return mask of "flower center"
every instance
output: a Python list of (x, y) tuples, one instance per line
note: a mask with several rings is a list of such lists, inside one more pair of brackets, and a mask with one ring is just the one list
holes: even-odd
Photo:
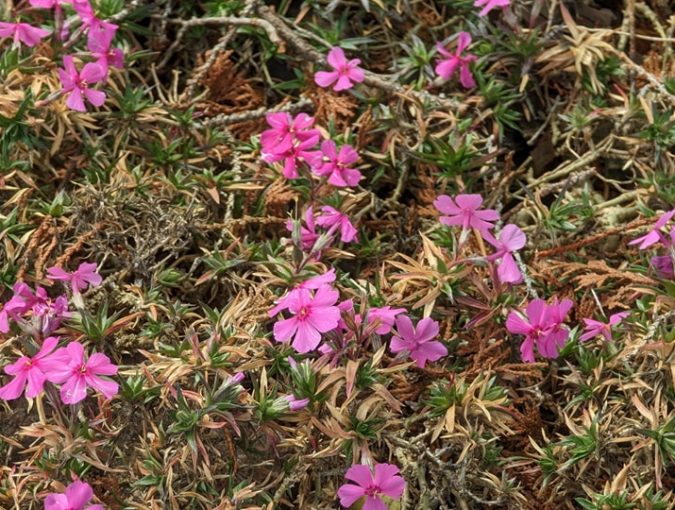
[(87, 373), (87, 368), (85, 364), (81, 365), (77, 371), (81, 374), (84, 375)]
[(298, 318), (300, 319), (304, 319), (309, 315), (309, 311), (308, 307), (304, 306), (299, 310), (298, 314)]
[(349, 76), (351, 69), (349, 66), (345, 65), (343, 66), (341, 66), (338, 70), (338, 74), (341, 76)]
[(377, 496), (381, 491), (378, 485), (370, 485), (365, 491), (365, 495), (372, 497)]

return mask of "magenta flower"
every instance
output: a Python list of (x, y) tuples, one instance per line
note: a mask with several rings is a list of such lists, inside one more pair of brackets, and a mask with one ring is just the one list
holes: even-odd
[(44, 510), (105, 510), (103, 505), (97, 504), (84, 507), (89, 502), (93, 496), (93, 490), (89, 484), (79, 481), (75, 481), (66, 488), (65, 493), (52, 493), (47, 496), (44, 502)]
[(369, 466), (359, 464), (350, 466), (345, 475), (345, 479), (356, 482), (356, 484), (345, 483), (337, 491), (341, 505), (345, 508), (349, 508), (357, 501), (365, 497), (365, 501), (361, 510), (386, 510), (387, 506), (381, 496), (386, 496), (397, 501), (402, 495), (406, 484), (404, 480), (399, 474), (399, 468), (391, 464), (376, 464), (374, 472), (374, 477)]
[(349, 89), (353, 87), (353, 82), (359, 83), (364, 81), (365, 75), (364, 71), (359, 66), (362, 60), (358, 59), (347, 60), (347, 59), (342, 49), (338, 47), (334, 47), (329, 52), (327, 56), (328, 65), (333, 68), (333, 71), (320, 71), (315, 74), (315, 80), (316, 84), (323, 88), (329, 87), (336, 82), (334, 89), (337, 92)]
[(24, 282), (17, 282), (13, 288), (14, 295), (5, 303), (0, 311), (0, 332), (4, 333), (8, 333), (10, 329), (9, 319), (16, 321), (32, 307), (36, 300), (35, 296), (29, 287)]
[(484, 6), (482, 10), (479, 12), (479, 16), (485, 16), (492, 10), (499, 7), (504, 8), (508, 7), (510, 4), (510, 0), (475, 0), (474, 7), (479, 7)]
[(542, 299), (534, 299), (527, 305), (525, 313), (513, 311), (509, 313), (506, 323), (507, 330), (511, 333), (526, 336), (520, 348), (522, 360), (526, 362), (534, 362), (534, 347), (536, 346), (540, 354), (547, 358), (556, 358), (560, 349), (565, 343), (569, 335), (569, 330), (564, 324), (565, 317), (574, 304), (568, 298), (559, 303), (556, 299), (550, 306)]
[[(315, 219), (314, 218), (313, 207), (309, 206), (305, 213), (305, 221), (303, 226), (301, 223), (300, 230), (300, 238), (302, 251), (309, 252), (314, 246), (320, 235), (316, 231)], [(286, 223), (286, 229), (292, 233), (295, 227), (293, 220), (289, 218)]]
[(106, 78), (106, 71), (98, 63), (86, 63), (80, 73), (76, 70), (72, 56), (68, 55), (63, 57), (64, 65), (64, 69), (58, 69), (59, 76), (62, 84), (62, 92), (68, 94), (66, 105), (73, 110), (85, 113), (86, 109), (84, 102), (84, 97), (93, 105), (98, 107), (104, 104), (105, 100), (105, 93), (97, 90), (91, 89), (90, 85), (95, 83), (104, 81)]
[(673, 257), (669, 255), (662, 256), (655, 256), (651, 258), (650, 263), (655, 270), (658, 276), (662, 278), (667, 278), (671, 279), (675, 278), (675, 266), (673, 261)]
[(112, 399), (118, 392), (118, 383), (98, 376), (111, 376), (116, 374), (118, 369), (105, 354), (93, 353), (87, 360), (81, 342), (71, 342), (64, 348), (58, 349), (53, 355), (53, 362), (46, 376), (48, 381), (62, 385), (60, 392), (62, 401), (66, 404), (75, 404), (86, 398), (87, 388), (91, 387), (99, 391), (108, 399)]
[(29, 0), (30, 5), (34, 7), (49, 9), (54, 8), (61, 9), (63, 5), (70, 4), (72, 3), (72, 0)]
[(91, 55), (104, 70), (107, 76), (109, 65), (118, 69), (123, 69), (124, 65), (124, 54), (121, 48), (110, 48), (118, 28), (117, 25), (109, 24), (104, 25), (102, 24), (96, 27), (91, 29), (88, 34), (87, 48), (91, 53)]
[(74, 293), (79, 293), (89, 286), (96, 287), (102, 283), (102, 279), (97, 270), (97, 263), (84, 263), (80, 264), (77, 270), (71, 274), (59, 267), (52, 267), (47, 270), (47, 278), (54, 281), (64, 281), (69, 283)]
[(317, 135), (302, 141), (296, 141), (290, 149), (282, 153), (263, 153), (263, 158), (267, 163), (283, 162), (282, 174), (288, 179), (295, 179), (299, 177), (298, 167), (304, 163), (309, 164), (321, 157), (321, 152), (314, 149), (319, 140), (319, 136)]
[(68, 318), (72, 315), (68, 310), (68, 298), (64, 295), (59, 296), (53, 300), (49, 298), (46, 292), (42, 287), (38, 287), (35, 294), (40, 298), (32, 305), (32, 318), (36, 329), (40, 331), (45, 335), (49, 335), (60, 327), (61, 322), (64, 318)]
[(410, 353), (410, 357), (416, 362), (417, 366), (423, 368), (428, 361), (435, 361), (448, 354), (447, 348), (440, 342), (434, 340), (439, 335), (439, 326), (438, 322), (430, 318), (421, 319), (415, 328), (407, 315), (401, 315), (396, 318), (396, 333), (392, 338), (390, 344), (391, 351), (395, 353), (406, 351)]
[(449, 216), (441, 216), (438, 220), (442, 223), (449, 226), (461, 226), (464, 231), (474, 227), (482, 233), (494, 227), (493, 222), (499, 220), (499, 215), (497, 211), (491, 209), (483, 210), (479, 210), (483, 202), (483, 198), (477, 194), (461, 194), (456, 196), (454, 200), (450, 197), (446, 195), (439, 196), (434, 202), (436, 209)]
[(458, 67), (460, 71), (460, 82), (466, 89), (475, 87), (476, 83), (471, 73), (470, 63), (478, 59), (474, 54), (461, 55), (464, 51), (471, 43), (471, 35), (467, 32), (459, 32), (457, 47), (454, 54), (449, 51), (441, 44), (437, 43), (436, 47), (438, 52), (444, 57), (438, 61), (435, 70), (438, 75), (445, 80), (451, 79)]
[(499, 234), (499, 240), (497, 240), (488, 232), (484, 232), (485, 239), (496, 248), (496, 252), (488, 257), (488, 260), (499, 260), (498, 264), (497, 275), (501, 283), (511, 283), (516, 284), (522, 282), (522, 275), (512, 254), (525, 246), (526, 242), (526, 237), (520, 228), (512, 224), (507, 224)]
[(388, 305), (383, 307), (374, 307), (369, 309), (367, 316), (367, 320), (369, 324), (373, 324), (377, 323), (377, 328), (375, 329), (375, 333), (382, 335), (390, 333), (396, 319), (396, 316), (407, 311), (403, 308), (392, 308)]
[(321, 206), (322, 214), (315, 220), (318, 225), (329, 229), (329, 232), (336, 230), (339, 228), (342, 242), (347, 243), (351, 242), (357, 239), (358, 233), (356, 229), (352, 224), (348, 216), (342, 213), (336, 209), (330, 206)]
[(295, 142), (302, 142), (311, 139), (315, 139), (316, 144), (320, 138), (320, 133), (318, 129), (312, 128), (316, 119), (303, 112), (294, 117), (285, 112), (268, 113), (266, 119), (270, 129), (265, 130), (261, 135), (260, 140), (263, 154), (273, 155), (286, 153), (294, 146)]
[(617, 325), (623, 321), (623, 319), (630, 315), (629, 312), (619, 312), (621, 313), (612, 314), (609, 319), (608, 323), (586, 318), (583, 319), (585, 325), (584, 330), (585, 330), (584, 334), (579, 337), (580, 341), (586, 341), (599, 335), (601, 335), (608, 341), (612, 341), (612, 327)]
[(268, 315), (272, 317), (289, 308), (290, 303), (294, 301), (293, 294), (298, 292), (300, 289), (315, 290), (325, 285), (328, 285), (335, 281), (336, 276), (334, 267), (330, 269), (330, 270), (323, 274), (312, 277), (302, 282), (284, 296), (278, 300), (273, 308), (269, 310)]
[(359, 160), (359, 154), (349, 145), (343, 145), (338, 152), (335, 142), (331, 140), (326, 140), (321, 145), (321, 150), (323, 154), (324, 158), (317, 158), (312, 166), (315, 173), (321, 176), (329, 176), (328, 183), (338, 187), (356, 186), (362, 178), (360, 171), (350, 167)]
[(42, 392), (46, 378), (45, 374), (53, 365), (49, 355), (53, 352), (58, 343), (58, 338), (54, 337), (49, 337), (44, 340), (40, 349), (36, 355), (32, 357), (23, 356), (15, 362), (4, 367), (5, 374), (14, 376), (14, 379), (0, 388), (0, 399), (7, 400), (13, 400), (19, 398), (26, 388), (26, 398), (34, 398)]
[(305, 408), (309, 403), (309, 398), (298, 399), (293, 395), (288, 395), (284, 397), (288, 401), (289, 411), (296, 412)]
[(305, 353), (316, 349), (321, 340), (321, 334), (336, 329), (340, 315), (340, 310), (335, 304), (339, 297), (339, 293), (327, 285), (318, 288), (313, 295), (308, 289), (300, 289), (288, 296), (287, 307), (293, 317), (277, 321), (273, 328), (275, 339), (279, 342), (288, 342), (293, 338), (292, 345), (298, 353)]
[(87, 29), (95, 31), (109, 30), (113, 27), (117, 30), (117, 26), (109, 22), (103, 21), (96, 17), (95, 12), (89, 0), (72, 0), (72, 6), (76, 13), (80, 18), (84, 27)]
[(41, 28), (35, 27), (27, 23), (17, 22), (13, 23), (5, 22), (0, 22), (0, 38), (12, 37), (17, 46), (20, 42), (29, 47), (33, 47), (38, 44), (39, 44), (42, 39), (50, 34), (50, 31)]
[(669, 246), (670, 242), (661, 231), (662, 228), (666, 226), (669, 221), (675, 216), (675, 208), (660, 217), (649, 232), (647, 234), (628, 243), (630, 245), (640, 244), (639, 245), (638, 249), (643, 250), (661, 241), (664, 245)]

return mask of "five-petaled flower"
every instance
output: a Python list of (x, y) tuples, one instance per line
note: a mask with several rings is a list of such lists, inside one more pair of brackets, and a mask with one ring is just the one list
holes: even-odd
[(475, 0), (474, 7), (483, 7), (483, 9), (479, 12), (479, 16), (485, 16), (492, 10), (496, 8), (505, 8), (509, 6), (511, 0)]
[(469, 64), (477, 59), (476, 55), (469, 54), (462, 56), (463, 51), (471, 44), (471, 35), (467, 32), (460, 32), (459, 35), (456, 49), (454, 54), (447, 50), (442, 44), (438, 43), (436, 47), (438, 52), (444, 57), (438, 61), (434, 71), (445, 80), (450, 80), (459, 67), (460, 75), (460, 83), (466, 88), (472, 88), (476, 86)]
[(316, 223), (320, 226), (326, 228), (330, 231), (339, 229), (342, 243), (349, 243), (357, 239), (358, 233), (356, 229), (347, 215), (330, 206), (322, 206), (321, 210), (322, 212), (320, 216), (316, 218)]
[(68, 95), (66, 102), (67, 107), (79, 112), (86, 112), (84, 97), (93, 105), (98, 107), (104, 104), (105, 100), (105, 93), (101, 91), (90, 88), (90, 85), (106, 80), (106, 71), (101, 65), (92, 62), (85, 64), (81, 71), (77, 72), (72, 55), (67, 55), (63, 57), (64, 69), (58, 69), (59, 76), (61, 80), (63, 93)]
[(338, 151), (335, 141), (327, 140), (321, 144), (321, 149), (323, 156), (316, 159), (312, 164), (312, 169), (317, 175), (324, 176), (328, 176), (328, 183), (338, 187), (356, 186), (362, 178), (360, 171), (351, 167), (358, 161), (359, 156), (356, 150), (348, 144), (342, 145)]
[(23, 356), (15, 362), (4, 367), (5, 374), (13, 375), (14, 379), (0, 388), (0, 399), (7, 400), (13, 400), (19, 398), (25, 389), (27, 398), (36, 398), (42, 391), (45, 383), (47, 379), (46, 375), (58, 362), (53, 359), (50, 355), (56, 347), (59, 339), (56, 337), (49, 337), (44, 339), (40, 350), (32, 357)]
[(62, 384), (60, 394), (63, 402), (70, 405), (75, 404), (86, 398), (87, 388), (91, 387), (101, 392), (106, 399), (112, 399), (118, 392), (119, 387), (117, 383), (101, 376), (111, 376), (116, 374), (118, 369), (107, 356), (101, 353), (94, 353), (86, 359), (83, 345), (78, 342), (70, 342), (66, 347), (58, 349), (52, 356), (49, 370), (46, 374), (47, 380), (53, 383)]
[(584, 332), (579, 339), (581, 341), (586, 341), (600, 335), (604, 337), (606, 341), (612, 341), (612, 327), (621, 323), (629, 314), (629, 312), (622, 312), (613, 314), (609, 318), (608, 323), (587, 318), (582, 319), (585, 323)]
[(99, 286), (102, 282), (102, 278), (97, 271), (97, 264), (84, 262), (79, 265), (76, 271), (70, 273), (59, 267), (52, 267), (48, 269), (47, 274), (48, 279), (58, 281), (64, 281), (69, 283), (74, 293), (78, 294), (90, 285), (93, 287)]
[(414, 328), (410, 318), (406, 315), (399, 315), (396, 319), (396, 333), (392, 338), (390, 344), (390, 348), (392, 352), (397, 353), (407, 351), (412, 359), (416, 362), (417, 366), (423, 368), (428, 361), (435, 361), (448, 354), (447, 348), (440, 342), (435, 340), (438, 336), (439, 332), (439, 326), (438, 322), (430, 318), (421, 319)]
[(104, 510), (103, 505), (97, 504), (85, 506), (90, 501), (93, 496), (93, 490), (89, 484), (79, 481), (74, 481), (66, 488), (65, 493), (54, 493), (48, 494), (44, 502), (44, 510)]
[(514, 284), (522, 282), (522, 275), (518, 267), (512, 254), (525, 246), (526, 242), (526, 237), (520, 228), (512, 224), (507, 224), (499, 234), (499, 238), (495, 239), (488, 231), (483, 233), (486, 240), (496, 248), (496, 252), (488, 257), (488, 260), (498, 260), (497, 276), (501, 283), (512, 283)]
[(477, 194), (461, 194), (456, 196), (454, 200), (450, 197), (446, 195), (439, 196), (434, 202), (435, 208), (446, 215), (439, 218), (440, 223), (450, 226), (461, 226), (464, 231), (474, 228), (483, 233), (494, 227), (493, 222), (499, 220), (499, 213), (495, 210), (489, 209), (483, 210), (479, 210), (483, 202), (483, 198)]
[(275, 339), (279, 342), (287, 342), (292, 339), (292, 346), (298, 353), (306, 353), (316, 349), (321, 340), (321, 334), (336, 329), (340, 316), (340, 310), (335, 304), (339, 297), (339, 293), (328, 285), (322, 285), (313, 294), (310, 290), (301, 288), (289, 295), (285, 300), (285, 306), (293, 316), (290, 318), (277, 321), (273, 328)]
[(353, 82), (359, 83), (363, 81), (365, 77), (365, 73), (359, 66), (362, 60), (358, 59), (347, 60), (343, 50), (338, 47), (334, 47), (329, 52), (327, 56), (328, 65), (333, 68), (333, 71), (320, 71), (315, 74), (315, 81), (318, 86), (325, 88), (329, 87), (335, 82), (334, 90), (337, 92), (349, 89), (353, 87)]
[(12, 23), (6, 22), (0, 22), (0, 38), (4, 38), (9, 37), (13, 38), (15, 46), (22, 43), (29, 47), (32, 47), (38, 44), (42, 39), (50, 34), (50, 31), (37, 27), (35, 27), (27, 23), (19, 22)]
[(361, 510), (386, 510), (387, 507), (383, 499), (383, 495), (398, 501), (401, 497), (405, 488), (405, 480), (400, 476), (398, 466), (383, 463), (375, 465), (374, 476), (369, 466), (360, 464), (352, 465), (345, 474), (346, 479), (355, 482), (355, 484), (347, 483), (342, 485), (337, 492), (341, 505), (347, 509), (362, 498), (366, 498)]

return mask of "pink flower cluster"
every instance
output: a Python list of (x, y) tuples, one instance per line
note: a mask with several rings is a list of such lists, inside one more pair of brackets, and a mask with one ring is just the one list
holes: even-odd
[[(89, 0), (29, 0), (33, 7), (49, 9), (54, 8), (57, 27), (55, 31), (60, 40), (68, 36), (68, 27), (58, 27), (63, 21), (63, 6), (67, 4), (72, 6), (81, 24), (79, 29), (72, 34), (71, 39), (65, 46), (69, 46), (76, 42), (80, 35), (86, 32), (87, 38), (86, 46), (92, 61), (84, 64), (78, 71), (73, 55), (64, 55), (63, 60), (64, 67), (58, 71), (62, 86), (61, 94), (67, 95), (66, 104), (70, 109), (81, 112), (86, 112), (85, 100), (96, 107), (101, 106), (105, 101), (105, 92), (92, 88), (95, 84), (107, 82), (110, 67), (122, 69), (124, 65), (124, 55), (122, 49), (113, 47), (112, 42), (118, 29), (117, 25), (97, 18), (94, 10)], [(44, 38), (51, 34), (51, 31), (21, 22), (0, 22), (0, 38), (11, 37), (16, 45), (21, 43), (33, 48)]]
[(56, 348), (59, 341), (59, 337), (47, 337), (42, 343), (40, 350), (32, 357), (23, 356), (13, 363), (4, 367), (5, 373), (14, 377), (10, 382), (0, 388), (0, 398), (7, 400), (17, 399), (26, 391), (26, 398), (34, 398), (42, 392), (46, 382), (61, 384), (60, 393), (63, 404), (75, 404), (86, 398), (87, 388), (91, 387), (99, 391), (109, 400), (118, 393), (118, 384), (100, 376), (109, 376), (117, 374), (117, 367), (111, 363), (108, 357), (99, 353), (94, 353), (86, 359), (84, 348), (79, 342), (70, 342), (66, 347)]
[(44, 510), (104, 510), (104, 506), (100, 504), (86, 505), (94, 495), (92, 487), (87, 483), (79, 481), (75, 481), (66, 488), (65, 493), (51, 493), (46, 496), (44, 503)]
[(339, 149), (333, 140), (324, 140), (317, 149), (321, 138), (320, 131), (313, 127), (316, 119), (302, 112), (293, 118), (289, 113), (281, 112), (268, 114), (266, 118), (270, 128), (264, 131), (260, 138), (263, 160), (269, 163), (282, 162), (282, 174), (289, 179), (295, 179), (300, 177), (300, 170), (307, 167), (317, 176), (327, 178), (328, 183), (337, 187), (352, 187), (357, 185), (363, 176), (354, 166), (359, 158), (358, 153), (349, 145), (342, 145)]
[(564, 298), (560, 303), (556, 298), (550, 305), (541, 299), (534, 299), (529, 303), (524, 311), (511, 311), (507, 317), (506, 328), (511, 333), (525, 336), (520, 349), (522, 360), (526, 362), (535, 362), (534, 351), (535, 346), (540, 354), (546, 358), (556, 358), (569, 337), (569, 329), (564, 323), (567, 315), (573, 306), (573, 301)]
[[(439, 333), (439, 324), (431, 318), (421, 319), (415, 328), (403, 308), (393, 308), (389, 306), (369, 308), (364, 315), (355, 312), (352, 299), (338, 303), (340, 293), (331, 286), (335, 279), (335, 269), (308, 279), (298, 285), (277, 301), (275, 305), (268, 313), (272, 318), (287, 310), (291, 317), (275, 322), (273, 330), (275, 340), (285, 343), (289, 342), (298, 353), (308, 353), (318, 348), (322, 354), (335, 357), (351, 342), (366, 339), (372, 334), (383, 335), (390, 334), (395, 324), (396, 330), (389, 347), (393, 353), (403, 353), (410, 356), (420, 367), (424, 367), (428, 361), (436, 361), (447, 354), (447, 348), (436, 339)], [(321, 344), (322, 335), (333, 332), (333, 345)], [(360, 329), (365, 325), (365, 330)]]
[(512, 224), (507, 224), (495, 238), (490, 231), (499, 218), (499, 214), (496, 210), (488, 209), (481, 209), (483, 198), (476, 194), (459, 194), (454, 199), (446, 195), (439, 196), (434, 203), (435, 207), (446, 216), (440, 216), (439, 221), (447, 226), (461, 226), (462, 232), (460, 239), (460, 245), (466, 238), (470, 229), (474, 229), (490, 244), (495, 248), (495, 252), (487, 257), (488, 261), (495, 262), (497, 267), (496, 276), (501, 283), (517, 284), (522, 282), (522, 275), (512, 255), (526, 245), (526, 237), (520, 228)]
[(667, 255), (656, 255), (652, 257), (650, 263), (658, 275), (663, 278), (671, 279), (675, 278), (675, 225), (671, 225), (672, 221), (675, 216), (675, 208), (661, 216), (647, 234), (628, 243), (630, 245), (638, 245), (639, 250), (645, 250), (655, 245), (660, 244), (666, 249)]
[(0, 311), (0, 333), (9, 333), (12, 321), (23, 330), (35, 336), (51, 334), (60, 327), (61, 321), (71, 315), (68, 309), (68, 298), (64, 294), (52, 300), (44, 288), (38, 286), (33, 293), (28, 285), (22, 282), (17, 282), (13, 288), (13, 296), (5, 303)]

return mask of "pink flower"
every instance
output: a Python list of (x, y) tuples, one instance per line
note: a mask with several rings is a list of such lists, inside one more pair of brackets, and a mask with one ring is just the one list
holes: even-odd
[(300, 289), (288, 297), (288, 309), (293, 317), (275, 322), (273, 330), (275, 339), (279, 342), (287, 342), (293, 338), (292, 345), (298, 353), (310, 352), (318, 346), (321, 340), (321, 334), (336, 329), (340, 315), (340, 310), (335, 304), (339, 297), (339, 293), (327, 285), (318, 288), (313, 295), (308, 289)]
[(113, 27), (117, 28), (117, 26), (111, 23), (103, 21), (97, 18), (89, 0), (72, 0), (72, 6), (76, 13), (80, 18), (84, 27), (90, 30), (98, 31), (107, 30)]
[(563, 323), (566, 316), (573, 305), (572, 300), (566, 299), (559, 303), (556, 299), (550, 306), (542, 299), (534, 299), (527, 305), (525, 315), (521, 312), (511, 311), (507, 317), (506, 328), (511, 333), (526, 336), (520, 348), (522, 360), (526, 362), (534, 362), (534, 347), (536, 346), (540, 354), (547, 358), (557, 358), (559, 349), (565, 344), (570, 332)]
[(17, 282), (13, 288), (14, 295), (5, 303), (0, 311), (0, 332), (4, 333), (8, 333), (10, 329), (9, 320), (10, 318), (16, 322), (24, 314), (31, 308), (35, 301), (35, 296), (29, 287), (24, 282)]
[(288, 179), (295, 179), (299, 177), (298, 166), (304, 163), (312, 162), (321, 156), (320, 151), (314, 149), (320, 137), (316, 136), (307, 139), (303, 141), (296, 141), (290, 149), (282, 153), (264, 153), (263, 158), (267, 163), (283, 162), (282, 174)]
[(69, 283), (74, 293), (79, 293), (90, 285), (96, 287), (102, 283), (102, 279), (97, 271), (97, 263), (81, 263), (76, 271), (69, 273), (59, 267), (52, 267), (48, 269), (47, 274), (48, 279), (55, 281), (64, 281)]
[[(302, 251), (309, 252), (314, 246), (320, 235), (316, 231), (315, 219), (314, 218), (313, 207), (309, 206), (305, 213), (305, 224), (300, 226), (300, 240)], [(286, 229), (293, 234), (295, 227), (294, 221), (289, 218), (286, 223)]]
[(85, 113), (86, 109), (84, 102), (85, 97), (93, 106), (100, 106), (104, 104), (105, 100), (105, 93), (100, 91), (89, 88), (90, 85), (99, 82), (104, 81), (106, 77), (106, 70), (96, 63), (86, 63), (80, 73), (76, 70), (72, 56), (67, 55), (63, 57), (64, 65), (64, 69), (58, 69), (59, 76), (62, 84), (62, 91), (68, 94), (66, 105), (73, 110)]
[(58, 343), (58, 338), (54, 337), (49, 337), (44, 340), (40, 349), (36, 355), (32, 357), (23, 356), (15, 362), (4, 367), (5, 374), (13, 375), (14, 379), (0, 388), (0, 399), (7, 400), (13, 400), (19, 398), (26, 387), (26, 398), (34, 398), (42, 392), (46, 378), (45, 374), (53, 365), (49, 355), (53, 352)]
[(309, 398), (299, 399), (292, 395), (288, 395), (284, 398), (288, 401), (289, 411), (296, 412), (305, 408), (309, 403)]
[(295, 142), (303, 142), (311, 139), (315, 139), (315, 145), (321, 136), (319, 130), (313, 128), (314, 118), (305, 113), (299, 113), (296, 117), (292, 117), (289, 113), (284, 112), (268, 113), (266, 119), (270, 129), (264, 131), (261, 135), (260, 140), (263, 154), (283, 154), (289, 151), (293, 147)]
[(405, 312), (405, 308), (396, 308), (392, 309), (390, 306), (374, 307), (369, 309), (367, 319), (369, 324), (379, 324), (375, 330), (375, 333), (382, 335), (390, 333), (396, 319), (397, 315)]
[(321, 145), (321, 150), (323, 153), (324, 158), (317, 158), (312, 166), (314, 171), (317, 175), (324, 176), (329, 175), (328, 183), (338, 187), (356, 186), (362, 178), (360, 171), (350, 167), (359, 160), (359, 154), (349, 145), (343, 145), (338, 152), (335, 142), (331, 140), (326, 140)]
[(71, 4), (72, 0), (29, 0), (30, 5), (34, 7), (49, 9), (54, 8), (61, 9), (63, 5)]
[(124, 65), (124, 52), (119, 48), (111, 49), (111, 44), (118, 28), (117, 25), (109, 24), (105, 25), (101, 24), (89, 31), (88, 36), (87, 48), (91, 53), (91, 55), (104, 70), (107, 76), (109, 65), (118, 69), (123, 69)]
[(104, 510), (103, 505), (98, 504), (86, 506), (93, 496), (93, 490), (89, 484), (79, 481), (75, 481), (66, 488), (65, 493), (52, 493), (47, 496), (44, 502), (44, 510)]
[(300, 289), (315, 290), (323, 286), (334, 282), (336, 277), (334, 268), (331, 268), (330, 270), (323, 274), (312, 277), (300, 283), (285, 296), (279, 299), (276, 304), (268, 313), (269, 317), (272, 317), (289, 308), (290, 304), (295, 299), (292, 294), (296, 294)]
[(464, 88), (472, 88), (476, 86), (469, 64), (477, 59), (476, 55), (468, 54), (462, 57), (461, 53), (471, 44), (471, 35), (467, 32), (460, 32), (459, 34), (457, 47), (454, 54), (448, 51), (444, 46), (439, 43), (436, 46), (437, 50), (444, 58), (438, 61), (435, 70), (438, 75), (445, 80), (451, 79), (457, 69), (460, 68), (460, 82)]
[(0, 38), (11, 37), (13, 38), (15, 44), (22, 43), (29, 47), (33, 47), (38, 44), (42, 39), (50, 34), (50, 31), (41, 28), (35, 27), (27, 23), (17, 22), (13, 23), (5, 22), (0, 22)]
[(334, 47), (329, 52), (327, 56), (328, 65), (333, 68), (333, 71), (320, 71), (315, 74), (315, 80), (316, 84), (323, 88), (329, 87), (335, 82), (334, 90), (337, 92), (349, 89), (353, 87), (353, 82), (359, 83), (364, 81), (365, 75), (363, 69), (357, 66), (361, 63), (360, 59), (347, 60), (342, 48)]
[(402, 495), (406, 484), (404, 480), (399, 474), (399, 468), (391, 464), (376, 464), (373, 477), (370, 467), (359, 464), (350, 466), (345, 475), (345, 479), (356, 482), (356, 484), (345, 483), (337, 490), (341, 506), (348, 508), (361, 498), (366, 498), (361, 510), (386, 510), (387, 506), (382, 498), (383, 495), (398, 501)]
[(423, 368), (427, 361), (435, 361), (448, 354), (447, 348), (440, 342), (433, 340), (439, 335), (439, 326), (438, 322), (430, 318), (421, 319), (415, 328), (407, 315), (401, 315), (396, 318), (396, 333), (392, 338), (390, 344), (391, 351), (395, 353), (406, 351), (410, 352), (410, 357), (416, 362), (417, 366)]
[(484, 232), (485, 239), (496, 248), (496, 252), (488, 257), (488, 260), (501, 260), (498, 264), (497, 275), (501, 283), (511, 283), (516, 284), (522, 282), (522, 275), (518, 267), (512, 254), (525, 246), (526, 242), (526, 236), (516, 225), (508, 224), (502, 230), (499, 234), (499, 240), (497, 240), (488, 232)]
[(330, 206), (321, 206), (322, 214), (315, 220), (318, 225), (331, 230), (334, 230), (339, 228), (342, 242), (347, 243), (351, 242), (357, 239), (358, 233), (356, 229), (352, 224), (348, 216), (342, 213), (336, 209)]
[(484, 6), (482, 10), (479, 12), (479, 16), (485, 16), (492, 10), (499, 7), (504, 8), (508, 7), (510, 4), (510, 0), (475, 0), (474, 7), (479, 7)]
[(499, 215), (497, 211), (491, 209), (485, 210), (479, 210), (483, 202), (482, 196), (476, 194), (461, 194), (456, 196), (454, 201), (451, 197), (444, 195), (439, 196), (434, 202), (435, 207), (442, 213), (450, 216), (441, 216), (439, 219), (441, 223), (451, 226), (462, 226), (463, 231), (474, 227), (482, 233), (494, 227), (493, 222), (499, 220)]
[(650, 263), (656, 272), (659, 277), (672, 279), (675, 278), (675, 267), (672, 255), (666, 255), (662, 256), (655, 256), (651, 258)]
[(643, 250), (661, 241), (664, 245), (669, 246), (671, 243), (660, 230), (666, 226), (669, 221), (675, 216), (675, 208), (660, 217), (649, 232), (647, 234), (628, 243), (630, 245), (639, 244), (639, 249)]
[(108, 399), (113, 398), (118, 392), (118, 384), (111, 380), (100, 378), (99, 375), (108, 376), (115, 375), (118, 369), (105, 354), (93, 353), (87, 360), (81, 342), (70, 342), (67, 347), (58, 349), (53, 355), (53, 360), (59, 362), (52, 365), (46, 374), (48, 381), (62, 385), (60, 392), (62, 401), (66, 404), (75, 404), (86, 398), (88, 386), (100, 391)]
[(612, 326), (617, 325), (623, 321), (623, 319), (629, 316), (629, 312), (620, 312), (610, 316), (608, 323), (586, 318), (583, 319), (585, 326), (585, 333), (580, 337), (580, 341), (586, 341), (596, 336), (601, 335), (608, 341), (612, 341)]
[(38, 287), (36, 291), (36, 296), (40, 298), (32, 305), (32, 317), (35, 328), (47, 336), (58, 329), (63, 318), (68, 318), (72, 315), (68, 310), (68, 298), (64, 295), (59, 296), (53, 300), (48, 296), (46, 292), (42, 287)]

